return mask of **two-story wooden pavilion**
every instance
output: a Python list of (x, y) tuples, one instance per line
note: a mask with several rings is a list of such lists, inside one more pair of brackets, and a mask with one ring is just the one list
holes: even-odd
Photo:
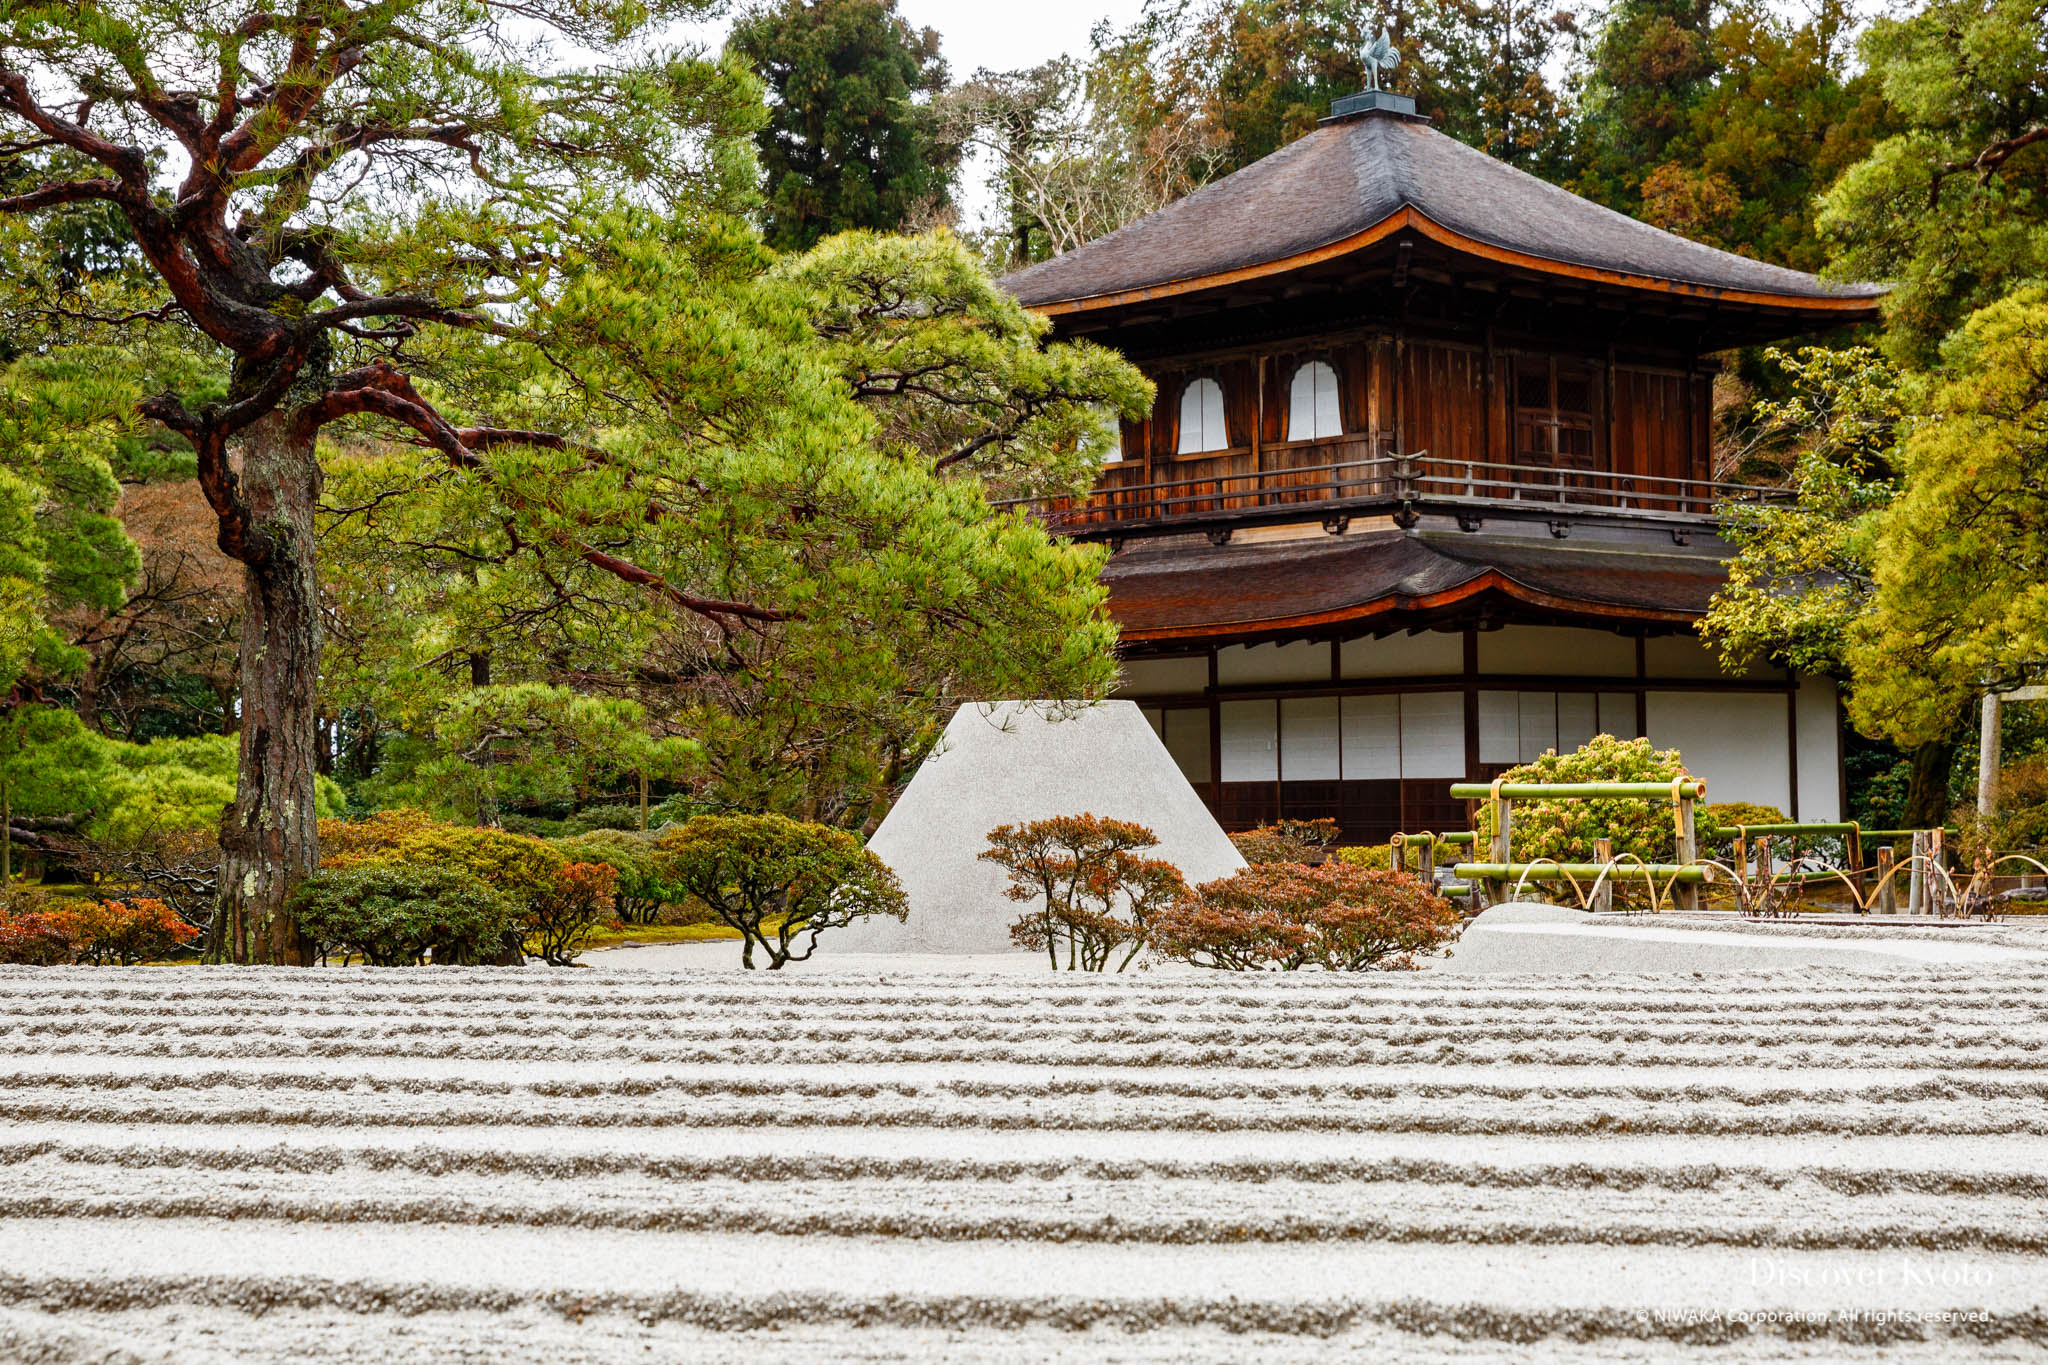
[(1580, 199), (1436, 132), (1405, 97), (1375, 92), (1340, 101), (1334, 118), (1269, 157), (1121, 230), (1009, 277), (1005, 285), (1067, 335), (1117, 347), (1159, 384), (1150, 419), (1123, 425), (1121, 454), (1090, 497), (1043, 508), (1059, 530), (1116, 548), (1104, 575), (1125, 642), (1126, 696), (1142, 701), (1187, 775), (1230, 829), (1278, 816), (1336, 816), (1352, 840), (1455, 823), (1463, 814), (1445, 788), (1606, 731), (1679, 748), (1716, 800), (1764, 801), (1806, 820), (1840, 818), (1839, 708), (1832, 681), (1769, 669), (1726, 675), (1692, 630), (1725, 575), (1716, 511), (1727, 499), (1769, 495), (1710, 478), (1712, 353), (1875, 317), (1879, 288), (1841, 285), (1699, 245)]

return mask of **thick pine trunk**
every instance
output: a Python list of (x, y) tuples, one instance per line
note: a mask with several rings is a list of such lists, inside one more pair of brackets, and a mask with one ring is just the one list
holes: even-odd
[(1950, 813), (1949, 784), (1956, 748), (1953, 740), (1941, 740), (1919, 746), (1910, 753), (1910, 775), (1904, 815), (1905, 827), (1912, 829), (1929, 829), (1941, 827)]
[(306, 965), (309, 949), (284, 907), (291, 892), (317, 865), (314, 783), (318, 747), (315, 705), (320, 643), (314, 517), (321, 477), (312, 442), (293, 439), (287, 415), (275, 412), (248, 429), (241, 476), (252, 527), (265, 538), (267, 554), (245, 568), (245, 607), (240, 645), (240, 740), (236, 799), (222, 818), (219, 896), (209, 955), (231, 962)]

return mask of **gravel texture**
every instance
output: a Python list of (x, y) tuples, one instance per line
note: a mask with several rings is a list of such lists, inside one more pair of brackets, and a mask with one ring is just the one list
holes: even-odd
[[(1967, 966), (1780, 935), (1796, 971), (1255, 978), (1168, 972), (1105, 978), (909, 969), (889, 959), (795, 975), (615, 968), (655, 949), (598, 955), (596, 970), (0, 970), (0, 1359), (8, 1362), (389, 1361), (1126, 1361), (1802, 1359), (1915, 1361), (2042, 1358), (2048, 1334), (2048, 962), (2023, 948)], [(1502, 915), (1504, 940), (1540, 940), (1543, 915)], [(1665, 938), (1622, 927), (1635, 952), (1669, 951)]]

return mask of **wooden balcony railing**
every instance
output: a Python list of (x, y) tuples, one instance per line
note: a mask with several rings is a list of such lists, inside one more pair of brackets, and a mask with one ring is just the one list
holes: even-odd
[(1140, 482), (1130, 477), (1142, 468), (1110, 466), (1088, 496), (1014, 500), (1007, 505), (1028, 507), (1058, 533), (1084, 535), (1220, 523), (1249, 518), (1268, 521), (1295, 509), (1311, 515), (1319, 504), (1354, 514), (1372, 514), (1382, 506), (1399, 520), (1422, 504), (1449, 508), (1602, 511), (1690, 521), (1709, 519), (1726, 503), (1771, 501), (1788, 496), (1784, 490), (1763, 486), (1524, 464), (1439, 460), (1422, 453), (1409, 456), (1376, 455), (1253, 471), (1210, 469), (1170, 479)]

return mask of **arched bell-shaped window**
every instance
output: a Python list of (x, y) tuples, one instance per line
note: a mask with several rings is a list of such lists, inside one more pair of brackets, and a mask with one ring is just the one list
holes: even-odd
[(1101, 462), (1105, 464), (1121, 462), (1124, 458), (1123, 443), (1123, 422), (1118, 411), (1112, 408), (1102, 410), (1098, 440), (1102, 450)]
[(1212, 378), (1198, 378), (1187, 385), (1181, 400), (1177, 453), (1182, 455), (1223, 450), (1229, 446), (1224, 414), (1224, 395), (1220, 384)]
[(1340, 436), (1343, 432), (1336, 374), (1332, 366), (1322, 361), (1310, 361), (1295, 370), (1291, 383), (1287, 439), (1298, 441)]

